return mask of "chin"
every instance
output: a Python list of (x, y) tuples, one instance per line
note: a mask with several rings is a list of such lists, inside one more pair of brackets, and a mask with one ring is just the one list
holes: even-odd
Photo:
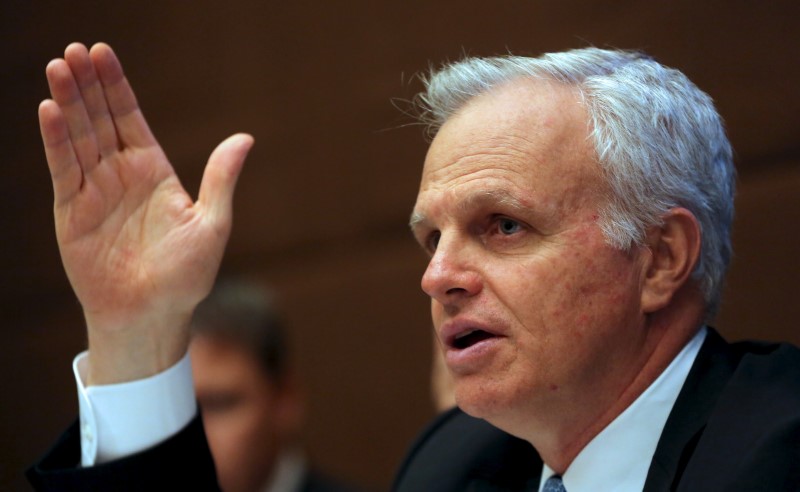
[(481, 381), (478, 377), (473, 376), (457, 381), (455, 387), (455, 399), (459, 408), (470, 416), (487, 420), (493, 419), (509, 411), (513, 406), (513, 402), (496, 382)]
[(455, 387), (455, 397), (458, 407), (467, 414), (486, 421), (495, 427), (519, 438), (526, 439), (525, 434), (529, 430), (530, 416), (536, 406), (533, 403), (536, 393), (540, 393), (532, 383), (525, 384), (524, 382), (492, 379), (481, 379), (475, 378), (458, 381)]

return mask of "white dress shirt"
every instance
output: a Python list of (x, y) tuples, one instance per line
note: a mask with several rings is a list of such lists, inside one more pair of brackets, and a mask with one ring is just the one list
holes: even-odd
[(280, 454), (270, 477), (264, 487), (262, 492), (298, 492), (303, 484), (303, 480), (307, 471), (306, 464), (302, 454), (298, 449), (293, 449)]

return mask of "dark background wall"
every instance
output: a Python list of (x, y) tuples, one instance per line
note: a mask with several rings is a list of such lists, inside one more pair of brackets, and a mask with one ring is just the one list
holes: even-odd
[(800, 44), (794, 27), (800, 10), (794, 1), (660, 1), (388, 2), (146, 1), (70, 2), (5, 0), (0, 8), (0, 100), (2, 111), (0, 194), (2, 200), (0, 378), (0, 489), (27, 490), (20, 473), (77, 413), (70, 361), (85, 344), (81, 315), (62, 270), (53, 232), (49, 179), (38, 135), (35, 107), (47, 94), (43, 67), (71, 41), (109, 41), (121, 57), (150, 122), (188, 190), (196, 190), (207, 155), (220, 140), (236, 131), (251, 131), (257, 141), (238, 187), (234, 230), (222, 270), (273, 283), (282, 294), (295, 343), (297, 360), (311, 399), (311, 420), (307, 440), (312, 457), (325, 469), (366, 485), (385, 489), (407, 444), (432, 413), (428, 390), (430, 330), (427, 301), (417, 286), (426, 261), (409, 236), (406, 225), (426, 147), (421, 130), (398, 110), (420, 87), (414, 75), (437, 63), (463, 55), (528, 54), (592, 45), (644, 49), (666, 64), (682, 69), (717, 101), (737, 153), (740, 181), (735, 241), (737, 252), (717, 327), (730, 338), (756, 337), (800, 340), (796, 322), (800, 314), (796, 285), (800, 272), (800, 199), (800, 96)]

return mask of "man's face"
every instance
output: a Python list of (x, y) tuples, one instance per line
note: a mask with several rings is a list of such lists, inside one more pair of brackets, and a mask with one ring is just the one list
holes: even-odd
[(590, 141), (587, 115), (575, 90), (545, 82), (517, 81), (474, 99), (442, 127), (428, 151), (412, 222), (416, 238), (432, 256), (422, 280), (422, 289), (431, 296), (433, 320), (448, 368), (454, 376), (457, 402), (466, 411), (520, 436), (532, 411), (555, 413), (564, 421), (584, 421), (569, 412), (604, 412), (625, 389), (643, 363), (644, 318), (639, 309), (644, 252), (637, 248), (628, 253), (608, 246), (597, 222), (608, 194)]
[(205, 429), (216, 467), (218, 478), (222, 489), (228, 492), (261, 490), (273, 469), (279, 451), (298, 430), (300, 420), (298, 396), (289, 388), (278, 386), (265, 372), (258, 362), (248, 351), (237, 345), (215, 337), (199, 335), (193, 338), (190, 349), (195, 387)]

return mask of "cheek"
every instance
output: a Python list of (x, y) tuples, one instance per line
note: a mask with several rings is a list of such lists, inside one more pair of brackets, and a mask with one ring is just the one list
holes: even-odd
[(434, 327), (438, 329), (441, 325), (445, 316), (444, 308), (442, 304), (432, 298), (431, 303), (431, 317)]
[(234, 415), (203, 415), (205, 431), (219, 475), (226, 476), (232, 473), (241, 461), (244, 450), (241, 441), (244, 430), (240, 420)]
[(630, 264), (625, 262), (621, 252), (607, 251), (602, 257), (590, 257), (576, 258), (574, 264), (578, 266), (566, 275), (559, 291), (560, 298), (556, 304), (556, 310), (567, 314), (576, 338), (589, 337), (596, 340), (612, 340), (615, 332), (620, 332), (638, 311), (636, 278)]
[(228, 461), (237, 459), (237, 456), (246, 455), (252, 446), (254, 440), (258, 439), (260, 421), (249, 405), (242, 405), (241, 407), (215, 415), (203, 416), (204, 424), (209, 443), (215, 455), (219, 455), (222, 460)]
[(557, 330), (562, 335), (567, 332), (580, 339), (588, 329), (596, 331), (606, 329), (614, 319), (620, 319), (630, 311), (636, 298), (635, 277), (625, 254), (602, 244), (594, 248), (584, 248), (549, 257), (536, 258), (527, 264), (518, 266), (513, 273), (517, 290), (508, 294), (518, 296), (514, 303), (520, 307), (519, 317), (530, 323), (534, 323), (546, 333)]

